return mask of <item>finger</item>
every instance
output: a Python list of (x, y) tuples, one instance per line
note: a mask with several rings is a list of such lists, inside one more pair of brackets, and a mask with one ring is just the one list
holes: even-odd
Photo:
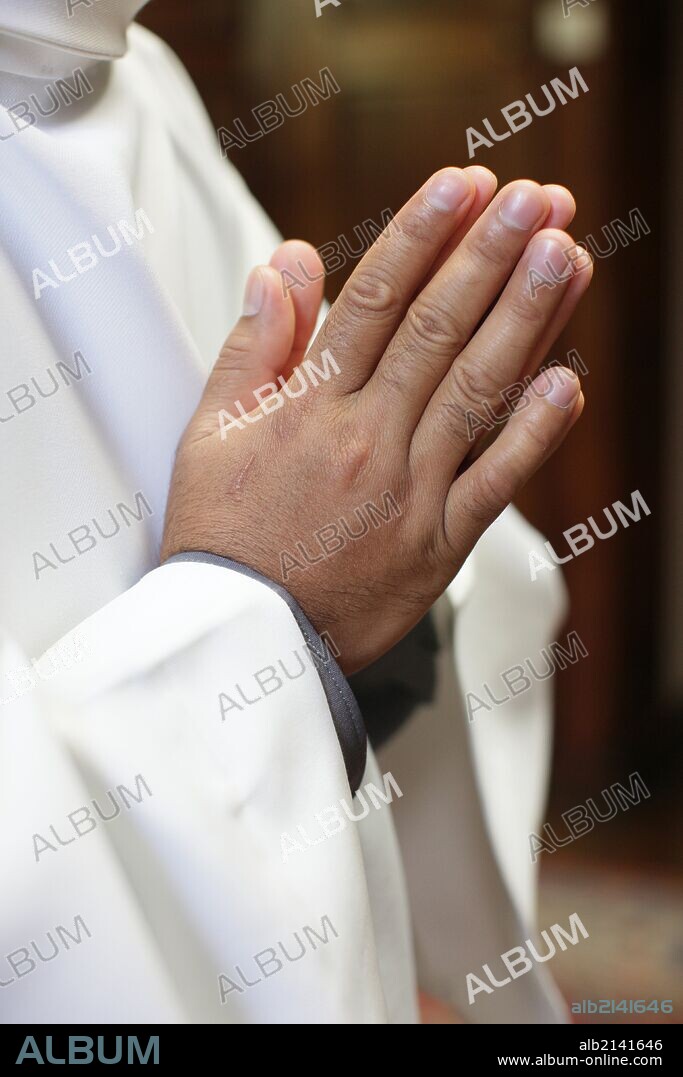
[(449, 260), (413, 302), (363, 393), (369, 409), (393, 404), (399, 409), (403, 437), (410, 438), (431, 396), (457, 356), (465, 346), (482, 318), (509, 278), (529, 241), (549, 212), (549, 197), (538, 184), (525, 180), (516, 182), (503, 189), (467, 234)]
[(282, 373), (284, 378), (288, 378), (294, 367), (300, 363), (304, 356), (314, 331), (323, 299), (325, 275), (324, 267), (316, 249), (310, 244), (300, 240), (290, 240), (280, 245), (274, 253), (269, 264), (277, 269), (282, 279), (283, 295), (291, 297), (294, 306), (295, 318), (295, 334), (291, 354)]
[(543, 188), (548, 195), (551, 203), (551, 209), (542, 227), (546, 228), (567, 229), (575, 217), (576, 211), (576, 204), (573, 196), (569, 190), (564, 186), (552, 184), (546, 184)]
[(516, 412), (495, 442), (469, 469), (456, 479), (449, 490), (444, 511), (444, 524), (446, 539), (457, 560), (462, 560), (462, 551), (470, 550), (493, 521), (512, 501), (535, 472), (557, 449), (581, 414), (584, 402), (579, 382), (573, 372), (564, 368), (553, 368), (538, 376), (519, 402)]
[(475, 194), (474, 183), (462, 169), (448, 168), (437, 173), (403, 207), (357, 266), (332, 308), (316, 340), (316, 350), (329, 349), (341, 368), (342, 376), (334, 379), (334, 385), (344, 392), (354, 392), (365, 384), (401, 321), (414, 294), (446, 240), (467, 214)]
[(494, 173), (482, 166), (469, 166), (463, 169), (475, 185), (475, 195), (469, 211), (464, 219), (451, 235), (437, 257), (429, 273), (421, 285), (421, 289), (430, 281), (448, 260), (475, 222), (490, 203), (496, 192), (498, 181)]
[(280, 273), (272, 266), (260, 266), (250, 272), (245, 291), (243, 314), (226, 340), (207, 383), (199, 408), (203, 427), (210, 426), (211, 430), (219, 430), (218, 412), (224, 411), (234, 418), (243, 410), (249, 414), (260, 404), (254, 395), (255, 391), (270, 384), (280, 387), (276, 380), (283, 370), (291, 354), (295, 335), (295, 317), (293, 301), (290, 296), (284, 297)]
[(589, 253), (582, 247), (576, 248), (584, 253), (575, 267), (575, 271), (562, 297), (560, 305), (552, 318), (530, 358), (524, 373), (525, 375), (534, 374), (550, 352), (562, 332), (570, 320), (578, 304), (590, 285), (593, 277), (594, 263)]
[[(520, 379), (559, 309), (572, 277), (573, 263), (567, 257), (574, 245), (566, 233), (555, 230), (544, 230), (533, 239), (494, 308), (454, 363), (430, 400), (414, 434), (410, 451), (410, 460), (418, 475), (425, 470), (437, 475), (444, 484), (449, 484), (472, 444), (490, 428), (492, 415), (501, 409), (513, 387), (513, 400), (521, 395)], [(548, 272), (549, 266), (559, 279), (555, 287), (541, 290), (533, 296), (532, 273)]]
[[(468, 424), (468, 435), (471, 446), (461, 468), (467, 467), (486, 450), (498, 434), (510, 415), (512, 404), (521, 390), (520, 383), (525, 386), (544, 364), (558, 338), (569, 322), (579, 302), (591, 283), (594, 266), (593, 260), (588, 255), (585, 268), (577, 271), (568, 285), (559, 307), (518, 379), (500, 392), (497, 406), (493, 406), (490, 414), (480, 416), (483, 423), (491, 427), (483, 434), (481, 424), (474, 414), (470, 416)], [(560, 365), (553, 360), (554, 365)]]
[[(497, 179), (494, 173), (482, 166), (469, 166), (464, 171), (471, 176), (476, 188), (475, 199), (465, 221), (460, 226), (442, 249), (424, 283), (428, 283), (449, 258), (494, 196), (497, 188)], [(550, 207), (542, 227), (566, 229), (574, 218), (576, 210), (576, 205), (573, 197), (566, 187), (558, 185), (544, 185), (543, 189), (549, 197)]]

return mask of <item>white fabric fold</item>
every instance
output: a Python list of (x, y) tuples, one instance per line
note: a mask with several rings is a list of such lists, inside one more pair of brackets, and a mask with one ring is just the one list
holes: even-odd
[(124, 55), (127, 47), (127, 28), (148, 0), (0, 0), (0, 68), (5, 71), (49, 78), (65, 74), (75, 62), (118, 58)]
[[(282, 659), (291, 672), (299, 671), (292, 655), (305, 653), (305, 643), (286, 604), (261, 583), (216, 566), (186, 563), (163, 566), (78, 627), (82, 659), (2, 711), (3, 807), (15, 824), (2, 829), (13, 871), (0, 928), (2, 953), (15, 952), (32, 938), (49, 955), (46, 933), (81, 916), (91, 935), (44, 964), (31, 949), (0, 996), (3, 1020), (148, 1020), (237, 1023), (246, 1022), (406, 1023), (414, 1016), (414, 991), (404, 990), (411, 966), (400, 887), (383, 907), (384, 975), (388, 984), (402, 984), (386, 1006), (380, 977), (371, 910), (382, 893), (372, 894), (364, 864), (373, 859), (378, 886), (398, 873), (389, 812), (377, 810), (368, 824), (349, 825), (314, 846), (283, 856), (282, 833), (294, 834), (330, 804), (350, 799), (342, 755), (314, 664), (292, 680), (281, 674), (282, 686), (224, 717), (218, 696), (248, 682), (246, 671), (266, 669)], [(129, 790), (128, 805), (106, 822), (122, 798), (119, 787)], [(26, 783), (42, 792), (26, 801)], [(20, 777), (16, 764), (18, 750), (25, 764)], [(23, 892), (34, 908), (17, 900)]]

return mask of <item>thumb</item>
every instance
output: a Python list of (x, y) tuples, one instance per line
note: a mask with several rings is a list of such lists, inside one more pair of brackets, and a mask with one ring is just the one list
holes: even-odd
[(284, 293), (291, 296), (295, 311), (296, 325), (292, 352), (282, 377), (288, 378), (304, 358), (316, 325), (323, 300), (325, 271), (322, 261), (316, 249), (310, 244), (301, 240), (289, 240), (282, 243), (274, 253), (269, 264), (279, 271), (283, 282)]
[(253, 395), (255, 391), (273, 382), (278, 389), (276, 378), (285, 368), (293, 347), (295, 331), (295, 309), (291, 298), (283, 292), (280, 273), (274, 267), (258, 266), (250, 272), (246, 285), (242, 315), (226, 340), (207, 383), (199, 408), (203, 423), (215, 422), (218, 430), (216, 414), (223, 409), (233, 416), (240, 412), (239, 404), (247, 414), (255, 409), (260, 401)]

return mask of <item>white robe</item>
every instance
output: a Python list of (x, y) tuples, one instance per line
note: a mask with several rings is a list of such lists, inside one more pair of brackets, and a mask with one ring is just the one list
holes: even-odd
[[(533, 933), (535, 877), (527, 837), (541, 823), (550, 751), (550, 690), (546, 681), (470, 725), (462, 699), (555, 638), (564, 599), (557, 572), (531, 583), (527, 555), (542, 542), (512, 508), (489, 530), (450, 589), (456, 629), (447, 625), (438, 700), (422, 709), (375, 758), (370, 750), (363, 783), (384, 788), (380, 773), (390, 770), (403, 795), (389, 808), (379, 799), (360, 822), (330, 823), (343, 801), (357, 815), (330, 706), (315, 665), (277, 690), (224, 712), (238, 685), (253, 699), (253, 674), (305, 653), (305, 637), (285, 601), (262, 583), (218, 564), (179, 561), (158, 567), (158, 552), (175, 450), (227, 331), (236, 320), (248, 269), (269, 259), (279, 236), (234, 169), (221, 158), (214, 133), (182, 65), (154, 35), (130, 23), (143, 0), (93, 0), (67, 9), (64, 0), (0, 0), (0, 322), (3, 344), (0, 393), (0, 588), (0, 863), (0, 1019), (5, 1022), (242, 1022), (409, 1023), (417, 1020), (417, 986), (451, 1001), (469, 1021), (563, 1021), (563, 1005), (544, 965), (469, 1005), (465, 978)], [(317, 842), (283, 854), (282, 836), (303, 832)], [(62, 77), (81, 90), (79, 101), (47, 88)]]

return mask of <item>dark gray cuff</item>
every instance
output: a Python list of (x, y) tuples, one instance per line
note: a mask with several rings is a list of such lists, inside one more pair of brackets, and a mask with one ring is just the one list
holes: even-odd
[(316, 660), (316, 665), (327, 700), (343, 756), (350, 788), (354, 796), (360, 785), (366, 768), (367, 737), (364, 723), (358, 704), (345, 677), (324, 641), (316, 631), (296, 601), (282, 585), (271, 580), (248, 566), (226, 558), (204, 552), (189, 552), (177, 554), (164, 563), (181, 562), (197, 562), (217, 565), (249, 577), (268, 587), (284, 601), (293, 615), (309, 649)]

